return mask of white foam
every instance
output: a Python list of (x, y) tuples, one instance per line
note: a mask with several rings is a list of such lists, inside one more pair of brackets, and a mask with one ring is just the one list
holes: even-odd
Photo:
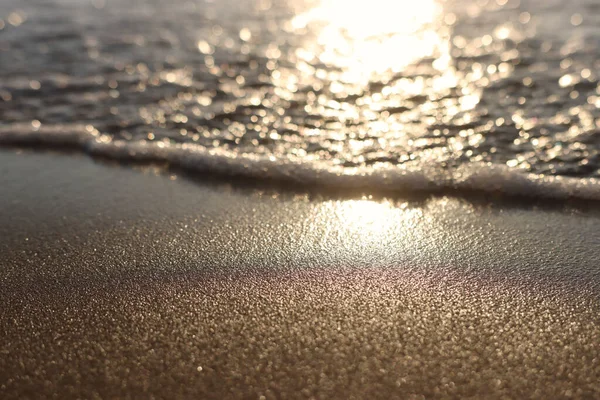
[(323, 162), (289, 158), (281, 159), (263, 155), (238, 153), (221, 149), (210, 149), (194, 144), (171, 144), (160, 142), (111, 140), (91, 127), (82, 125), (60, 125), (35, 127), (29, 124), (14, 124), (9, 126), (0, 127), (0, 144), (66, 146), (75, 147), (87, 153), (121, 160), (165, 162), (188, 170), (263, 179), (292, 182), (305, 185), (324, 186), (331, 188), (402, 192), (458, 190), (498, 193), (509, 195), (563, 199), (571, 197), (592, 200), (600, 200), (600, 180), (592, 178), (574, 178), (528, 174), (503, 165), (483, 164), (468, 164), (455, 169), (445, 169), (434, 165), (412, 164), (397, 166), (378, 165), (360, 168), (333, 167)]

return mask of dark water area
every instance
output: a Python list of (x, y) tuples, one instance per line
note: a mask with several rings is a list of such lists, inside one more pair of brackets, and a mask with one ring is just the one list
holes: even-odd
[[(75, 142), (89, 152), (120, 158), (150, 158), (233, 174), (272, 177), (345, 186), (380, 186), (473, 188), (477, 190), (532, 191), (540, 195), (600, 198), (600, 88), (598, 84), (600, 32), (600, 5), (593, 0), (559, 1), (536, 0), (418, 1), (379, 0), (366, 3), (335, 0), (309, 1), (258, 0), (222, 1), (7, 0), (0, 5), (0, 143), (32, 141), (46, 143)], [(515, 179), (522, 179), (518, 188), (509, 188)], [(567, 182), (553, 177), (575, 177)]]

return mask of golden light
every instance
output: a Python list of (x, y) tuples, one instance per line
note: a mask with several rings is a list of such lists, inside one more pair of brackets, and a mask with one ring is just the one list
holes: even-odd
[(372, 248), (384, 247), (390, 243), (403, 239), (406, 234), (414, 234), (419, 231), (416, 227), (422, 215), (422, 210), (418, 208), (410, 208), (407, 203), (395, 204), (389, 201), (357, 200), (346, 200), (344, 201), (330, 201), (322, 203), (316, 208), (315, 223), (319, 224), (323, 221), (328, 221), (328, 225), (324, 231), (325, 236), (337, 236), (344, 243), (355, 249), (359, 249), (368, 246)]
[(323, 0), (320, 5), (294, 18), (292, 25), (298, 29), (303, 28), (310, 24), (319, 23), (323, 24), (313, 48), (307, 54), (318, 54), (319, 61), (328, 65), (334, 65), (343, 69), (341, 80), (348, 83), (360, 83), (369, 79), (373, 74), (382, 73), (387, 71), (398, 72), (411, 63), (419, 59), (435, 55), (436, 51), (445, 45), (435, 28), (441, 24), (435, 22), (441, 17), (441, 9), (435, 0), (373, 0), (369, 1)]

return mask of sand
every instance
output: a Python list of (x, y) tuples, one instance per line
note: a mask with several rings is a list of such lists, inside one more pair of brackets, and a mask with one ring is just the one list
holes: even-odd
[(158, 168), (111, 164), (75, 154), (5, 150), (0, 151), (0, 399), (25, 398), (358, 398), (600, 398), (600, 212), (595, 204), (538, 203), (522, 200), (436, 196), (387, 199), (352, 198), (288, 190), (245, 182), (190, 176)]

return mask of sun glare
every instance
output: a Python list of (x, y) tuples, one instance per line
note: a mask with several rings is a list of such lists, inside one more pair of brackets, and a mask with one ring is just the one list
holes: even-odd
[(319, 6), (297, 16), (292, 22), (293, 26), (298, 29), (303, 28), (311, 24), (322, 24), (315, 44), (320, 49), (314, 49), (313, 54), (319, 54), (318, 58), (322, 63), (344, 68), (342, 79), (349, 83), (357, 83), (369, 79), (372, 75), (389, 71), (398, 72), (412, 62), (424, 57), (432, 56), (443, 43), (439, 35), (434, 28), (440, 15), (439, 5), (433, 0), (373, 0), (369, 1), (323, 0)]
[(322, 203), (317, 209), (314, 221), (328, 221), (325, 236), (335, 235), (344, 243), (348, 243), (349, 247), (356, 250), (369, 246), (373, 248), (383, 248), (390, 243), (398, 241), (407, 233), (413, 235), (418, 231), (417, 226), (422, 214), (421, 209), (408, 207), (408, 204), (395, 204), (388, 201), (381, 202), (370, 200), (346, 200), (344, 201), (331, 201)]

